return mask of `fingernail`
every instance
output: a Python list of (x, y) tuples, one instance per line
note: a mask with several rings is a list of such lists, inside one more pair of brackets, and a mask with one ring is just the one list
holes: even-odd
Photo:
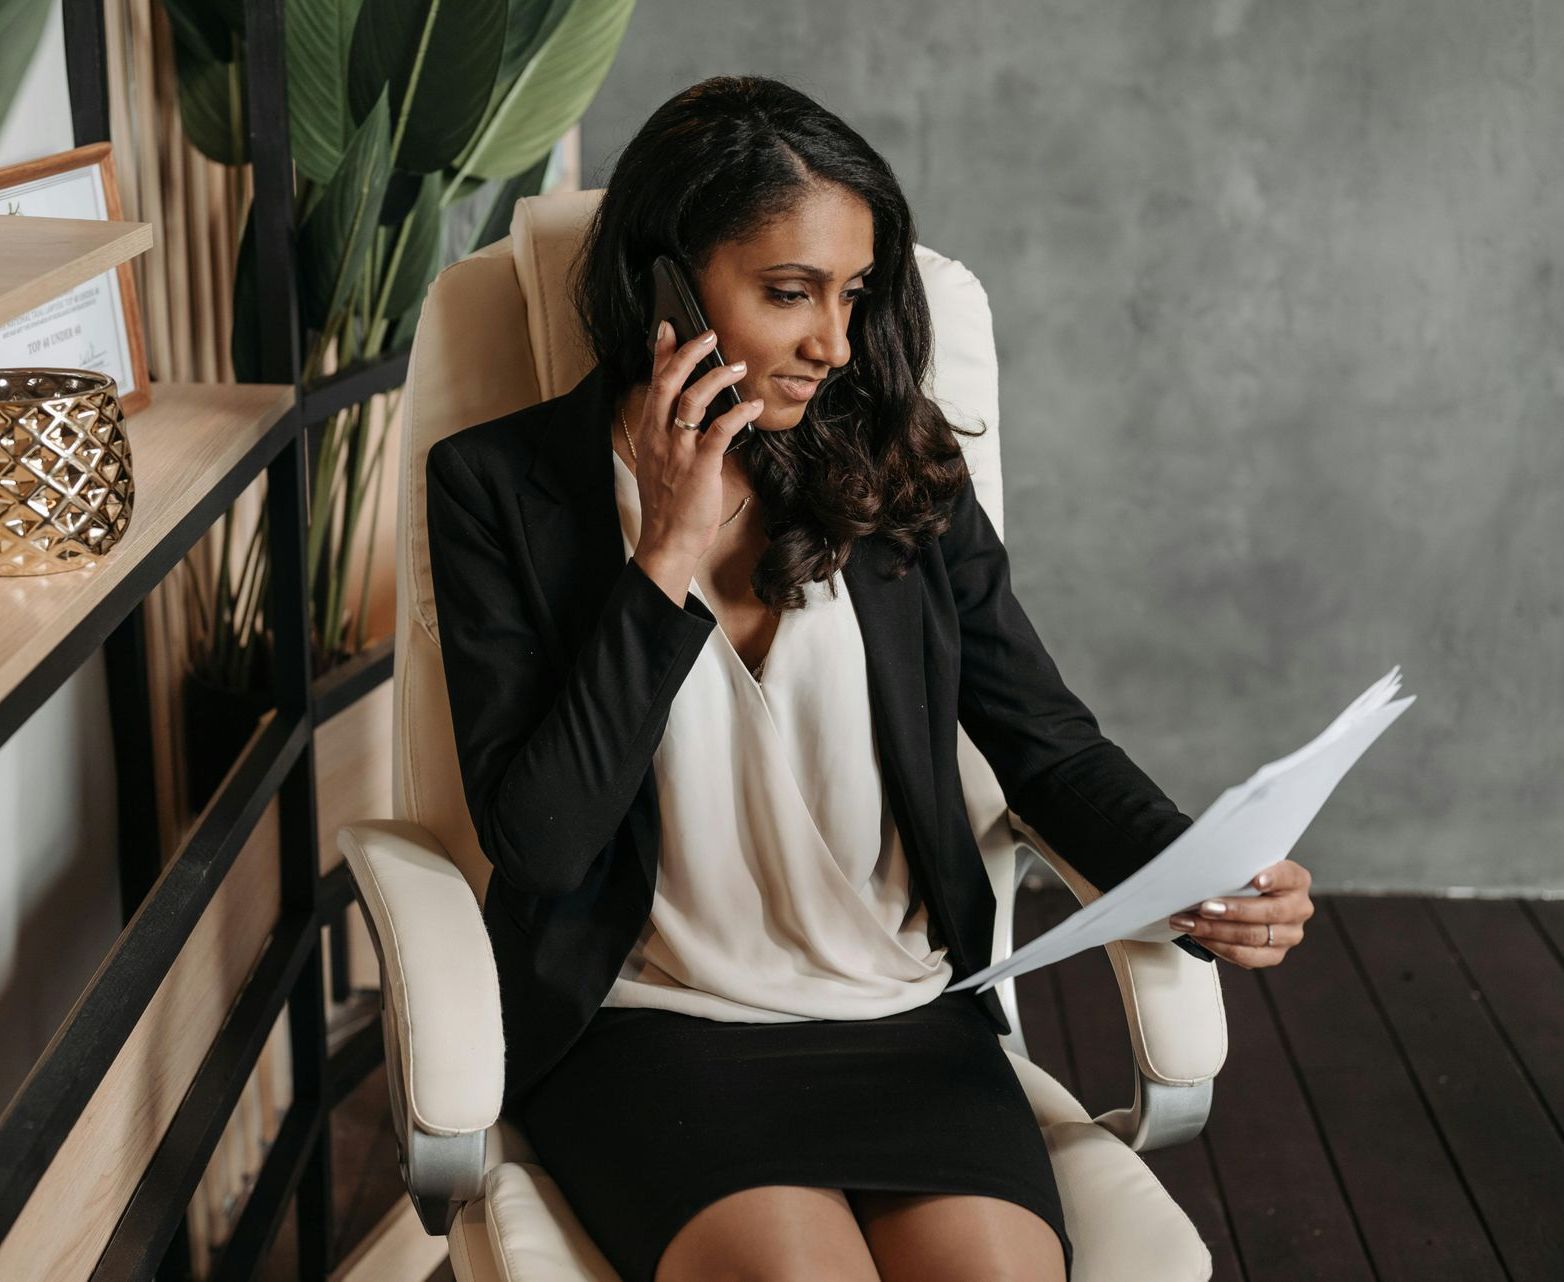
[(1170, 919), (1170, 924), (1174, 927), (1183, 930), (1188, 930), (1193, 928), (1196, 924), (1193, 919), (1184, 917), (1174, 917)]
[(733, 373), (743, 373), (747, 368), (747, 363), (740, 361), (731, 364), (729, 368)]
[(708, 330), (700, 336), (700, 341), (703, 343), (708, 343), (714, 341), (716, 336), (714, 330)]
[(1210, 915), (1219, 915), (1224, 914), (1227, 910), (1227, 905), (1221, 901), (1217, 900), (1207, 900), (1202, 903), (1201, 907), (1202, 911)]
[(1262, 889), (1270, 885), (1273, 880), (1273, 875), (1269, 873), (1262, 873), (1257, 876), (1255, 884)]
[(659, 322), (658, 333), (658, 342), (666, 341), (670, 328), (667, 320), (663, 320)]

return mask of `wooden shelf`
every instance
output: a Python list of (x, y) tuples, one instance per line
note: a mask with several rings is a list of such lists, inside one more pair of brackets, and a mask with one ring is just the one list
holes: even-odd
[[(122, 610), (99, 610), (144, 561), (163, 560), (156, 577), (166, 573), (232, 501), (212, 498), (226, 489), (223, 482), (267, 436), (294, 404), (294, 388), (288, 385), (154, 383), (151, 405), (126, 420), (135, 485), (130, 522), (124, 537), (90, 566), (46, 575), (0, 577), (0, 706), (7, 704), (20, 685), (56, 651), (73, 652), (81, 648), (65, 643), (88, 622), (98, 623), (105, 636), (151, 587), (142, 585)], [(214, 508), (200, 526), (170, 539), (199, 507)], [(48, 691), (30, 691), (24, 702), (35, 707)], [(101, 644), (102, 635), (86, 643)]]
[(0, 217), (0, 326), (151, 248), (154, 240), (150, 223), (48, 218), (17, 215)]

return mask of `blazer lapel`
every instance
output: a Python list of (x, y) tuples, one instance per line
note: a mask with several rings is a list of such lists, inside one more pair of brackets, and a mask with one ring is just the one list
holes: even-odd
[(561, 673), (568, 669), (575, 649), (573, 642), (595, 620), (612, 585), (626, 563), (614, 489), (612, 450), (609, 428), (612, 407), (600, 366), (595, 366), (574, 388), (559, 399), (539, 434), (529, 470), (517, 492), (530, 564), (534, 611), (543, 624), (556, 666)]
[[(626, 560), (614, 487), (611, 435), (612, 405), (599, 364), (558, 401), (540, 435), (529, 471), (517, 491), (530, 565), (523, 575), (559, 671), (567, 671), (576, 640), (591, 627)], [(931, 751), (924, 642), (922, 576), (915, 568), (900, 578), (891, 575), (895, 547), (877, 534), (858, 540), (841, 572), (862, 633), (873, 718), (883, 767), (890, 774), (890, 800), (917, 874), (943, 913), (943, 898), (929, 846), (939, 828)], [(655, 883), (655, 840), (638, 842), (649, 881)]]

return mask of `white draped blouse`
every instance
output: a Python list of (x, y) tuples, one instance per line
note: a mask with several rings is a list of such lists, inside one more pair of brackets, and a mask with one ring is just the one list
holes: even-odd
[[(888, 802), (871, 716), (863, 643), (850, 596), (839, 570), (830, 583), (806, 583), (807, 608), (783, 612), (757, 682), (719, 625), (714, 628), (674, 699), (653, 763), (661, 820), (661, 842), (653, 904), (646, 924), (602, 1005), (649, 1006), (725, 1021), (785, 1022), (812, 1019), (873, 1019), (923, 1005), (942, 993), (953, 972), (944, 947), (931, 946), (927, 907), (911, 883), (908, 859)], [(636, 476), (614, 451), (615, 490), (627, 559), (639, 543), (640, 507)], [(690, 590), (710, 609), (707, 591), (693, 579)]]

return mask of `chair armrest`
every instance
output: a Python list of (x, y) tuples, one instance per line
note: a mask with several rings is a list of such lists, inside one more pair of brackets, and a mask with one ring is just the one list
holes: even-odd
[(428, 1232), (446, 1234), (460, 1204), (482, 1194), (486, 1134), (499, 1117), (504, 1086), (504, 1044), (497, 971), (487, 929), (469, 884), (438, 841), (417, 823), (392, 820), (361, 820), (337, 829), (337, 845), (346, 860), (380, 964), (382, 1018), (393, 1116), (407, 1186)]
[[(1217, 963), (1198, 960), (1173, 944), (1120, 939), (1107, 944), (1107, 951), (1121, 994), (1137, 1066), (1135, 1103), (1093, 1119), (1118, 1134), (1138, 1152), (1179, 1142), (1199, 1134), (1209, 1113), (1212, 1083), (1227, 1055), (1227, 1030)], [(1036, 860), (1049, 866), (1084, 906), (1102, 894), (1012, 810), (1007, 815), (1018, 840), (1018, 861)]]

